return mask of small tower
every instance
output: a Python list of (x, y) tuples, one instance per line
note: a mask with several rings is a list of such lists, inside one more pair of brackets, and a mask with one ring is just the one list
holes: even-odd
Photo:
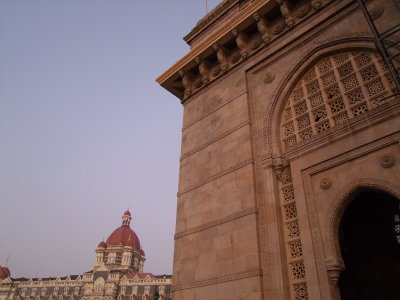
[(130, 222), (132, 219), (131, 214), (129, 210), (126, 210), (123, 215), (122, 218), (122, 225), (130, 226)]

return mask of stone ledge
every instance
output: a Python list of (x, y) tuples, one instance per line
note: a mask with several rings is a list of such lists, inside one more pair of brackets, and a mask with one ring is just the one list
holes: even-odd
[(183, 194), (195, 189), (212, 181), (219, 178), (224, 176), (241, 168), (244, 167), (249, 164), (253, 163), (253, 159), (249, 157), (249, 159), (243, 161), (229, 168), (210, 176), (199, 183), (195, 185), (189, 186), (189, 187), (178, 192), (177, 196), (179, 197)]
[(253, 268), (246, 271), (237, 273), (222, 275), (222, 276), (205, 279), (186, 284), (179, 284), (175, 285), (172, 287), (172, 291), (176, 291), (193, 288), (216, 284), (231, 281), (238, 280), (246, 278), (258, 276), (262, 276), (262, 269), (258, 268)]
[(175, 234), (174, 238), (175, 240), (191, 234), (211, 228), (220, 225), (234, 220), (240, 218), (247, 216), (251, 214), (257, 214), (259, 210), (255, 207), (248, 209), (228, 216), (217, 220), (213, 221), (207, 223), (193, 228), (179, 233)]

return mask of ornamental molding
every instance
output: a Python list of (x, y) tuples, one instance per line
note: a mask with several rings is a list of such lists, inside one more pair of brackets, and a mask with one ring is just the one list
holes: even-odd
[[(205, 86), (224, 75), (227, 71), (231, 70), (264, 47), (287, 32), (291, 31), (293, 27), (305, 22), (307, 15), (313, 16), (322, 7), (333, 1), (329, 0), (322, 1), (314, 0), (310, 6), (309, 0), (303, 0), (299, 8), (292, 11), (287, 1), (253, 0), (239, 10), (235, 17), (231, 17), (231, 22), (226, 22), (214, 32), (210, 33), (208, 38), (194, 45), (189, 53), (168, 70), (156, 79), (157, 82), (176, 96), (180, 98), (182, 103), (186, 103), (195, 94)], [(281, 14), (271, 20), (266, 20), (266, 13), (275, 9)], [(210, 56), (216, 57), (216, 64), (212, 66), (205, 62), (205, 60), (214, 61)], [(256, 25), (257, 29), (253, 31), (251, 24)], [(274, 79), (272, 75), (267, 81)], [(231, 41), (236, 45), (231, 47)], [(240, 7), (241, 2), (235, 5)]]
[(360, 131), (365, 128), (386, 120), (393, 118), (400, 113), (400, 107), (399, 98), (397, 95), (392, 101), (370, 110), (361, 115), (352, 118), (343, 123), (330, 128), (306, 140), (300, 142), (287, 150), (285, 154), (291, 159), (297, 158), (305, 153), (324, 146), (330, 143), (334, 140), (338, 140), (350, 134), (353, 134)]
[(217, 179), (235, 171), (253, 163), (253, 159), (249, 158), (241, 162), (217, 173), (212, 175), (209, 177), (205, 179), (201, 180), (201, 182), (195, 185), (189, 186), (188, 188), (184, 189), (177, 194), (178, 197), (182, 195), (200, 187)]
[(305, 170), (303, 174), (308, 174), (311, 176), (326, 170), (344, 163), (350, 160), (353, 160), (361, 156), (364, 156), (377, 150), (388, 146), (397, 143), (400, 138), (400, 132), (396, 132), (375, 141), (344, 153), (336, 157), (311, 167)]
[(262, 270), (259, 268), (251, 268), (251, 269), (241, 272), (223, 275), (221, 276), (210, 278), (192, 282), (187, 284), (177, 284), (172, 287), (172, 292), (187, 289), (194, 288), (221, 283), (238, 280), (251, 277), (262, 276)]
[(203, 52), (214, 44), (218, 42), (223, 36), (230, 32), (247, 18), (257, 11), (267, 3), (271, 0), (257, 0), (243, 10), (236, 16), (232, 22), (227, 22), (218, 30), (214, 33), (203, 43), (198, 45), (182, 58), (179, 61), (155, 80), (162, 85), (167, 79), (173, 75), (179, 70), (192, 61)]
[(213, 227), (218, 226), (225, 223), (253, 214), (257, 214), (258, 212), (257, 208), (255, 207), (254, 207), (249, 209), (233, 214), (217, 220), (209, 222), (204, 224), (182, 232), (175, 234), (174, 239), (176, 240), (188, 235), (195, 233), (212, 228)]

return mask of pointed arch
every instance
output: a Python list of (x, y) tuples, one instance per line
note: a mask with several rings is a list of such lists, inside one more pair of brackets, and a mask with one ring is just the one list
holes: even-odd
[(329, 252), (328, 256), (331, 260), (342, 261), (342, 260), (338, 236), (339, 232), (340, 223), (345, 210), (356, 196), (362, 192), (368, 190), (380, 191), (386, 193), (395, 198), (400, 199), (400, 187), (391, 185), (388, 181), (370, 178), (362, 178), (353, 181), (346, 186), (337, 196), (335, 200), (335, 206), (330, 215), (326, 230), (328, 238)]

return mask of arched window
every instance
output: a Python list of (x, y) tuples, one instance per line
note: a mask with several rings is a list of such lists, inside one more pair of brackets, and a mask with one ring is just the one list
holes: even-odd
[(108, 254), (107, 259), (107, 263), (115, 263), (116, 253), (112, 252)]
[(137, 295), (138, 286), (133, 286), (132, 289), (132, 293), (133, 295)]
[(309, 69), (293, 89), (286, 103), (281, 120), (281, 138), (285, 149), (339, 124), (343, 123), (391, 100), (390, 96), (394, 93), (395, 86), (388, 69), (378, 54), (367, 52), (345, 52), (322, 59)]
[(97, 278), (94, 284), (94, 292), (96, 293), (100, 293), (102, 292), (104, 288), (104, 284), (105, 282), (103, 278), (102, 277), (98, 277), (100, 278)]
[(78, 295), (79, 293), (79, 287), (75, 287), (74, 290), (74, 295)]
[(126, 287), (124, 286), (122, 287), (121, 288), (120, 293), (121, 295), (125, 295), (126, 291)]

